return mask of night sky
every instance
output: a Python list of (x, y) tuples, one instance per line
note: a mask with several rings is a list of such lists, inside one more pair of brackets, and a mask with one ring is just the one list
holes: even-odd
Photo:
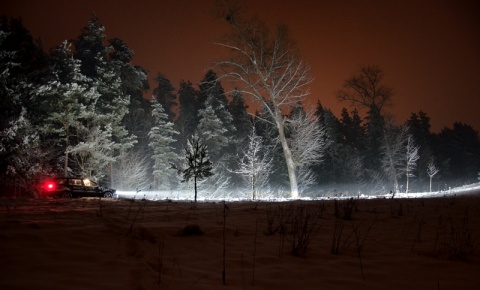
[[(471, 0), (413, 1), (355, 0), (336, 1), (302, 0), (289, 1), (275, 0), (246, 0), (248, 12), (255, 14), (271, 25), (281, 22), (286, 24), (298, 46), (303, 60), (312, 67), (312, 75), (315, 79), (311, 85), (309, 103), (314, 105), (318, 100), (338, 116), (342, 107), (351, 105), (337, 101), (335, 94), (342, 86), (343, 81), (350, 76), (362, 65), (378, 65), (385, 73), (384, 84), (394, 88), (393, 106), (387, 110), (396, 116), (397, 123), (403, 123), (413, 112), (424, 111), (431, 117), (432, 131), (437, 132), (444, 127), (452, 127), (453, 122), (458, 121), (472, 125), (476, 130), (480, 130), (480, 1)], [(212, 62), (222, 51), (213, 44), (225, 31), (226, 27), (212, 16), (213, 0), (198, 1), (194, 0), (139, 0), (133, 1), (111, 0), (0, 0), (0, 13), (10, 17), (22, 17), (24, 25), (35, 38), (41, 37), (46, 48), (60, 44), (63, 40), (76, 38), (95, 12), (106, 28), (107, 39), (117, 37), (123, 40), (135, 52), (134, 63), (148, 69), (151, 80), (161, 71), (177, 87), (180, 80), (188, 80), (195, 84), (199, 83)], [(155, 87), (155, 83), (150, 81), (151, 88)]]

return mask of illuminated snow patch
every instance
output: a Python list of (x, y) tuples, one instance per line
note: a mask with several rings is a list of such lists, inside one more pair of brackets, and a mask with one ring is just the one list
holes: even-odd
[[(286, 202), (294, 200), (305, 201), (328, 200), (340, 200), (353, 198), (358, 199), (363, 199), (392, 198), (392, 194), (371, 195), (361, 194), (357, 195), (331, 196), (305, 197), (300, 197), (293, 199), (286, 197), (279, 197), (272, 193), (270, 193), (254, 200), (250, 199), (248, 194), (242, 194), (234, 191), (220, 196), (212, 196), (200, 191), (197, 197), (197, 202), (218, 202), (222, 201), (239, 202), (249, 202), (253, 201), (272, 202)], [(121, 199), (129, 199), (158, 201), (165, 200), (190, 201), (194, 201), (194, 194), (192, 190), (174, 190), (138, 191), (140, 192), (117, 190), (117, 197)], [(480, 183), (468, 185), (450, 189), (446, 191), (426, 192), (396, 193), (394, 198), (439, 198), (447, 196), (466, 194), (480, 194)]]

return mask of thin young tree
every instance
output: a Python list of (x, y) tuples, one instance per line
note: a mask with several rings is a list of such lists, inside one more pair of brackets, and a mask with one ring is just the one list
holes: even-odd
[(268, 181), (268, 178), (272, 171), (273, 159), (271, 152), (263, 145), (263, 138), (256, 134), (255, 126), (252, 126), (252, 129), (248, 139), (247, 147), (239, 161), (239, 168), (236, 172), (248, 181), (251, 189), (252, 199), (255, 200), (258, 195), (258, 189), (265, 185)]
[(297, 170), (286, 134), (286, 118), (283, 112), (294, 106), (308, 94), (307, 86), (313, 80), (310, 76), (310, 68), (300, 59), (298, 51), (294, 43), (289, 36), (286, 26), (280, 24), (273, 33), (268, 30), (264, 22), (256, 18), (245, 20), (240, 13), (241, 9), (236, 6), (228, 5), (224, 7), (218, 6), (218, 15), (231, 27), (231, 32), (221, 41), (216, 44), (229, 50), (230, 54), (222, 60), (217, 61), (216, 65), (221, 71), (220, 78), (230, 78), (237, 86), (237, 90), (244, 95), (249, 97), (261, 104), (272, 118), (273, 124), (277, 130), (288, 172), (291, 194), (291, 198), (296, 198), (299, 194), (297, 178)]
[[(202, 144), (200, 137), (195, 134), (187, 141), (187, 145), (185, 148), (186, 168), (182, 170), (183, 178), (183, 182), (189, 182), (193, 177), (194, 185), (194, 200), (196, 204), (197, 198), (197, 182), (213, 175), (212, 169), (213, 171), (212, 163), (209, 158), (206, 145)], [(176, 169), (175, 165), (172, 166)]]
[(430, 182), (430, 192), (432, 192), (432, 180), (435, 175), (439, 172), (439, 168), (437, 168), (433, 159), (434, 158), (432, 158), (427, 167), (427, 175), (429, 176)]
[(407, 138), (406, 149), (406, 182), (406, 193), (410, 192), (409, 191), (409, 183), (410, 177), (415, 177), (415, 174), (413, 173), (416, 168), (418, 159), (420, 158), (419, 151), (420, 147), (416, 145), (413, 137), (410, 133)]

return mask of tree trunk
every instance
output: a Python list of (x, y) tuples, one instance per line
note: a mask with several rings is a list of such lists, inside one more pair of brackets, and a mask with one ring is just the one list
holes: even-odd
[(279, 137), (282, 147), (287, 167), (289, 179), (291, 189), (290, 198), (298, 198), (299, 195), (298, 188), (296, 172), (296, 168), (291, 151), (286, 138), (285, 134), (285, 130), (283, 124), (283, 118), (279, 110), (275, 110), (276, 115), (275, 117), (278, 129)]
[(252, 195), (252, 199), (254, 200), (256, 199), (255, 188), (255, 177), (253, 174), (251, 177), (251, 185)]
[(407, 177), (406, 182), (406, 193), (410, 192), (409, 191), (409, 175), (408, 171), (409, 173), (408, 168), (407, 166), (407, 172), (406, 179)]
[(116, 187), (114, 185), (113, 168), (113, 164), (110, 160), (110, 184), (111, 188), (112, 188)]
[(197, 200), (197, 177), (198, 176), (194, 175), (194, 201), (196, 204)]
[(66, 131), (65, 141), (66, 143), (65, 153), (64, 168), (64, 177), (68, 177), (68, 159), (69, 153), (68, 155), (69, 138), (69, 131), (67, 126)]

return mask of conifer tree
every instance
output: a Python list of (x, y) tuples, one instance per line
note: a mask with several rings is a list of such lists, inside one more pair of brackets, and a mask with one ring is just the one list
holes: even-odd
[(223, 123), (220, 119), (216, 114), (212, 106), (206, 103), (206, 108), (199, 111), (200, 121), (197, 128), (197, 132), (202, 139), (205, 145), (207, 145), (209, 149), (214, 160), (216, 161), (222, 156), (221, 154), (224, 148), (228, 146), (229, 138), (225, 135), (228, 131), (225, 127)]
[(40, 99), (47, 104), (50, 109), (45, 111), (46, 115), (42, 123), (41, 132), (51, 139), (56, 137), (63, 141), (60, 145), (64, 152), (63, 163), (63, 172), (64, 176), (68, 176), (70, 153), (78, 152), (81, 134), (85, 134), (91, 130), (85, 126), (89, 120), (93, 117), (92, 111), (94, 111), (93, 105), (97, 102), (99, 95), (97, 91), (89, 86), (90, 79), (83, 75), (80, 70), (80, 61), (73, 58), (70, 44), (66, 41), (52, 51), (51, 62), (49, 70), (44, 77), (44, 83), (38, 87), (33, 92), (36, 99)]
[(178, 155), (174, 152), (173, 144), (176, 142), (175, 135), (179, 134), (174, 128), (173, 123), (169, 121), (168, 116), (160, 103), (156, 100), (152, 100), (152, 116), (154, 120), (154, 125), (149, 133), (150, 141), (149, 145), (153, 150), (153, 154), (152, 158), (154, 162), (153, 172), (154, 176), (154, 188), (171, 189), (176, 185), (174, 172), (169, 169), (169, 164), (176, 163), (179, 159)]
[(367, 170), (371, 172), (370, 177), (376, 174), (381, 166), (382, 161), (380, 157), (381, 147), (384, 146), (386, 122), (385, 119), (385, 108), (392, 104), (393, 89), (382, 84), (384, 73), (378, 66), (371, 65), (361, 67), (356, 74), (345, 80), (342, 90), (338, 91), (337, 98), (341, 101), (345, 101), (349, 102), (353, 105), (367, 110), (367, 115), (365, 127), (367, 135), (365, 163)]
[(227, 108), (231, 115), (233, 120), (233, 124), (236, 130), (236, 135), (238, 140), (238, 144), (242, 144), (242, 141), (247, 139), (250, 134), (252, 129), (251, 120), (247, 110), (249, 106), (246, 103), (244, 98), (239, 90), (235, 89), (231, 95), (231, 100), (228, 104)]
[[(136, 141), (135, 136), (130, 134), (125, 127), (124, 118), (127, 114), (130, 102), (130, 97), (122, 79), (126, 71), (127, 61), (131, 58), (131, 54), (125, 46), (124, 48), (122, 43), (112, 40), (109, 46), (105, 45), (105, 28), (96, 15), (94, 14), (80, 35), (75, 41), (75, 57), (81, 60), (81, 68), (84, 75), (91, 79), (91, 87), (96, 89), (100, 95), (94, 107), (92, 118), (86, 125), (92, 128), (89, 132), (98, 132), (97, 137), (85, 135), (83, 140), (97, 140), (98, 136), (109, 137), (112, 145), (110, 151), (109, 162), (96, 169), (97, 174), (100, 176), (105, 174), (109, 166), (110, 168), (109, 173), (112, 186), (114, 182), (112, 165), (118, 156), (132, 148)], [(102, 134), (97, 130), (106, 130)], [(137, 84), (142, 83), (137, 81), (132, 83)]]
[(177, 147), (183, 148), (186, 144), (188, 138), (193, 135), (198, 125), (197, 120), (196, 101), (196, 97), (197, 93), (193, 86), (191, 82), (181, 81), (179, 87), (178, 91), (179, 107), (179, 115), (175, 122), (176, 127), (180, 134), (179, 139), (180, 146)]
[(168, 120), (171, 122), (174, 122), (176, 115), (174, 110), (177, 105), (175, 91), (175, 89), (170, 81), (162, 73), (158, 73), (157, 77), (153, 80), (157, 83), (157, 87), (153, 91), (153, 96), (157, 101), (157, 102), (161, 104), (165, 111), (168, 116)]
[(197, 182), (206, 178), (213, 176), (213, 170), (212, 163), (208, 155), (207, 146), (203, 144), (199, 136), (194, 134), (187, 142), (187, 146), (185, 148), (186, 167), (182, 170), (183, 178), (183, 182), (189, 182), (193, 177), (194, 185), (194, 200), (196, 204), (197, 198)]

